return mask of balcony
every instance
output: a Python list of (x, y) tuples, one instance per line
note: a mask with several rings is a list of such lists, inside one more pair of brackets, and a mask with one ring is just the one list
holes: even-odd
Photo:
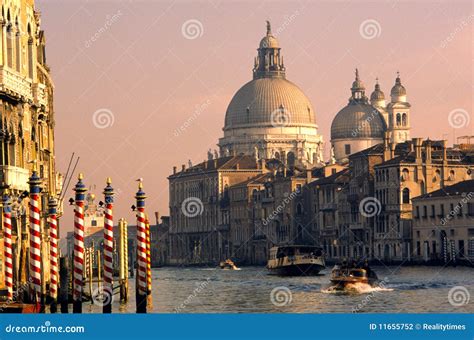
[(10, 189), (22, 191), (29, 190), (28, 180), (29, 176), (29, 170), (9, 165), (0, 166), (1, 171), (0, 174), (0, 182), (4, 182), (5, 184), (9, 185)]
[(3, 65), (0, 65), (0, 91), (11, 93), (16, 96), (21, 97), (32, 100), (32, 85), (31, 81), (26, 78), (15, 71), (9, 69)]
[(40, 105), (47, 106), (48, 100), (47, 92), (46, 89), (46, 85), (40, 83), (36, 83), (32, 85), (33, 102), (34, 101), (36, 105)]

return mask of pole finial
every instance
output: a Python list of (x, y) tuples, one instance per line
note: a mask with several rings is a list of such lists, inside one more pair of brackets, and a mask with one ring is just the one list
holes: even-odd
[(138, 189), (142, 189), (143, 187), (143, 178), (139, 178), (138, 180), (137, 178), (138, 185)]
[(111, 177), (107, 177), (106, 182), (106, 184), (110, 185), (112, 182)]
[(83, 173), (79, 173), (78, 176), (78, 180), (82, 180), (84, 177)]
[(269, 20), (266, 21), (267, 27), (267, 35), (271, 35), (272, 34), (271, 31), (271, 24)]
[(356, 80), (359, 80), (359, 75), (358, 68), (356, 68), (355, 71)]

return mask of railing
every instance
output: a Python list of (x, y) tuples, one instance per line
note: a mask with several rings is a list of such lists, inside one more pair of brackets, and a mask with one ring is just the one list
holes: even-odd
[(21, 191), (28, 190), (29, 186), (27, 182), (29, 177), (29, 170), (9, 165), (2, 165), (0, 168), (0, 182), (4, 182), (5, 184), (9, 185), (10, 189), (21, 190)]
[(32, 82), (25, 77), (21, 76), (18, 72), (8, 69), (4, 65), (0, 65), (0, 91), (9, 91), (19, 96), (23, 96), (27, 99), (33, 99), (32, 90)]

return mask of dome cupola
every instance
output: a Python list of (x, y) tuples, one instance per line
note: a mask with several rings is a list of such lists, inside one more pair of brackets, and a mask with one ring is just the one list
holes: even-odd
[(381, 90), (380, 85), (377, 77), (375, 87), (370, 97), (370, 101), (372, 105), (376, 106), (385, 107), (385, 95), (383, 91)]
[(274, 77), (279, 78), (285, 78), (285, 69), (278, 41), (273, 35), (271, 31), (271, 25), (269, 21), (267, 21), (267, 31), (266, 36), (261, 39), (258, 50), (258, 54), (254, 62), (253, 79)]
[(401, 81), (399, 72), (397, 72), (397, 77), (395, 81), (395, 85), (392, 87), (391, 92), (391, 101), (392, 103), (399, 102), (406, 102), (406, 91), (405, 87), (401, 84)]

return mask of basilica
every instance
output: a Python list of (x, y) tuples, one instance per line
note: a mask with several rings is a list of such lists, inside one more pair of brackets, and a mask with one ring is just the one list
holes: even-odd
[[(417, 138), (410, 139), (410, 104), (407, 100), (407, 92), (398, 73), (387, 100), (377, 79), (369, 99), (357, 68), (348, 103), (335, 116), (331, 125), (330, 156), (326, 161), (323, 156), (324, 141), (319, 132), (313, 105), (301, 89), (286, 78), (286, 69), (280, 44), (267, 21), (266, 33), (260, 42), (254, 62), (253, 79), (241, 87), (232, 98), (226, 111), (222, 138), (218, 142), (219, 152), (209, 152), (204, 162), (174, 167), (169, 179), (170, 214), (169, 243), (169, 264), (214, 264), (229, 257), (242, 264), (265, 264), (271, 247), (277, 245), (320, 245), (330, 261), (350, 258), (403, 262), (421, 259), (419, 254), (427, 252), (423, 259), (435, 259), (446, 255), (447, 249), (442, 247), (450, 235), (454, 253), (461, 260), (474, 255), (474, 242), (458, 240), (447, 232), (430, 235), (414, 244), (413, 215), (412, 198), (474, 178), (474, 145), (466, 142), (449, 148), (446, 141), (434, 141)], [(473, 248), (465, 251), (466, 244)], [(470, 231), (458, 235), (469, 235)]]

